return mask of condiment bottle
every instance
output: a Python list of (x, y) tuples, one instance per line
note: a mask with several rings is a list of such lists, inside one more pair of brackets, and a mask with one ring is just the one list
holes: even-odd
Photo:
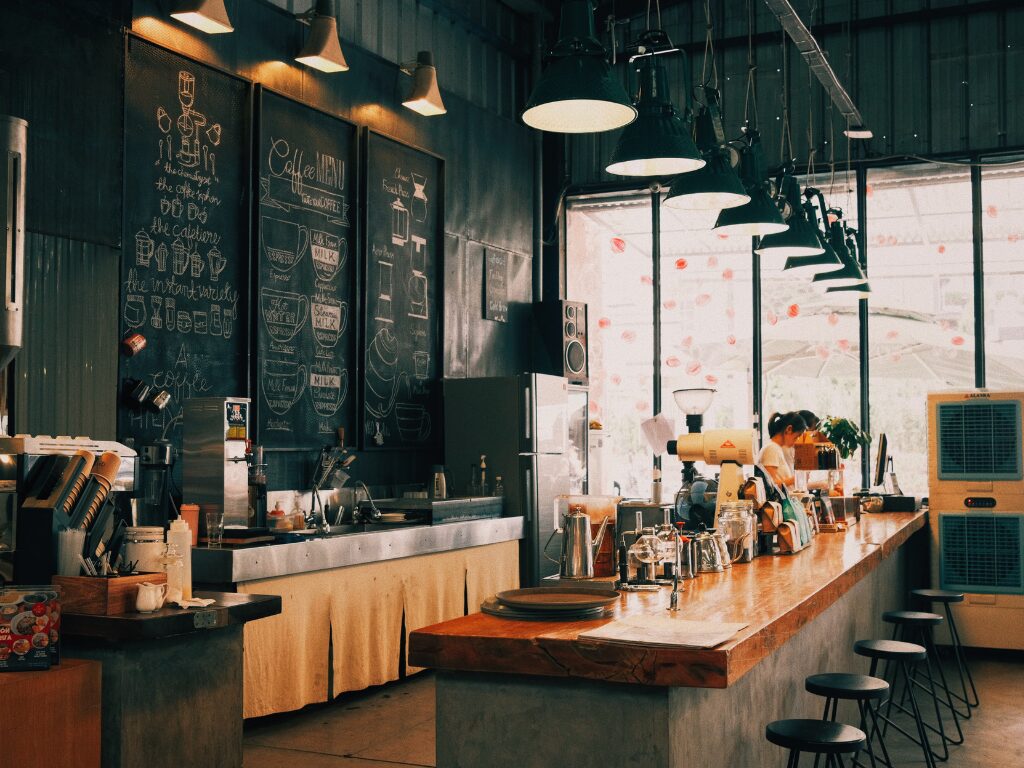
[(169, 602), (178, 602), (185, 598), (184, 593), (184, 566), (183, 557), (176, 546), (172, 543), (168, 543), (161, 561), (167, 577), (166, 598)]
[(186, 520), (180, 517), (171, 522), (167, 537), (168, 547), (173, 546), (182, 559), (182, 598), (188, 600), (192, 598), (191, 552), (192, 538), (192, 532)]

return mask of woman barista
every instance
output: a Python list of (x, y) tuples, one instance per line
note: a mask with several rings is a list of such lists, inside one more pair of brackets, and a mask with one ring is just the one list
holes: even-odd
[(768, 425), (769, 440), (765, 442), (758, 456), (758, 462), (778, 485), (789, 487), (794, 485), (794, 472), (785, 455), (785, 449), (792, 448), (801, 434), (805, 432), (807, 426), (802, 416), (797, 411), (783, 414), (775, 413), (769, 418)]

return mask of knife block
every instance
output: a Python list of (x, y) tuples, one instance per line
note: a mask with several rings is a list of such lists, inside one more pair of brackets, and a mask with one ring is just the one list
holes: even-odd
[(62, 612), (93, 615), (120, 615), (134, 610), (138, 585), (147, 582), (154, 584), (165, 584), (167, 580), (166, 573), (140, 573), (127, 576), (94, 577), (84, 576), (67, 577), (63, 576), (53, 576), (52, 583), (62, 588), (61, 601)]

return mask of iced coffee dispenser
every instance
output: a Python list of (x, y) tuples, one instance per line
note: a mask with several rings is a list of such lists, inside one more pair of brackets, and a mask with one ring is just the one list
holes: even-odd
[(246, 441), (249, 437), (249, 417), (250, 399), (241, 397), (206, 397), (188, 399), (184, 405), (183, 428), (183, 482), (184, 501), (206, 507), (223, 507), (225, 525), (247, 526), (248, 481), (245, 454)]

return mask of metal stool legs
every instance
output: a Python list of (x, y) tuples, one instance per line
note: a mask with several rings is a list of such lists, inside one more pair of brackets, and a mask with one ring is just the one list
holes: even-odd
[[(886, 746), (882, 730), (876, 710), (881, 704), (873, 708), (870, 700), (856, 700), (860, 718), (858, 727), (867, 735), (865, 749), (869, 758), (871, 768), (877, 768), (881, 765), (885, 768), (894, 768)], [(839, 697), (826, 697), (822, 720), (836, 722)], [(881, 749), (881, 755), (876, 756), (873, 746), (873, 742), (876, 738)], [(862, 766), (858, 758), (860, 753), (855, 753), (851, 760), (853, 766)], [(816, 756), (815, 763), (815, 768), (817, 768), (820, 756)]]
[[(968, 665), (964, 657), (963, 647), (950, 605), (947, 601), (944, 605), (947, 622), (950, 634), (961, 687), (964, 696), (953, 693), (952, 695), (968, 706), (966, 718), (971, 718), (971, 708), (977, 707), (980, 703), (976, 687)], [(968, 682), (970, 687), (970, 694), (968, 690)]]
[[(826, 754), (825, 759), (824, 768), (845, 768), (845, 764), (839, 754)], [(789, 758), (787, 762), (787, 768), (799, 768), (800, 750), (792, 749), (789, 754)], [(816, 755), (815, 765), (817, 765), (818, 759), (821, 755)], [(855, 759), (853, 764), (856, 765)]]
[[(894, 661), (896, 669), (893, 675), (893, 691), (890, 696), (886, 714), (881, 714), (881, 705), (877, 708), (875, 715), (885, 722), (881, 732), (883, 737), (887, 729), (890, 725), (913, 742), (921, 746), (927, 768), (936, 768), (936, 757), (932, 750), (924, 723), (911, 682), (911, 674), (907, 661)], [(909, 696), (911, 709), (908, 713), (914, 718), (917, 731), (917, 737), (905, 730), (891, 719), (891, 707), (894, 696), (896, 679), (901, 673), (905, 683), (905, 695)], [(877, 675), (878, 659), (872, 657), (869, 675), (873, 676)]]

